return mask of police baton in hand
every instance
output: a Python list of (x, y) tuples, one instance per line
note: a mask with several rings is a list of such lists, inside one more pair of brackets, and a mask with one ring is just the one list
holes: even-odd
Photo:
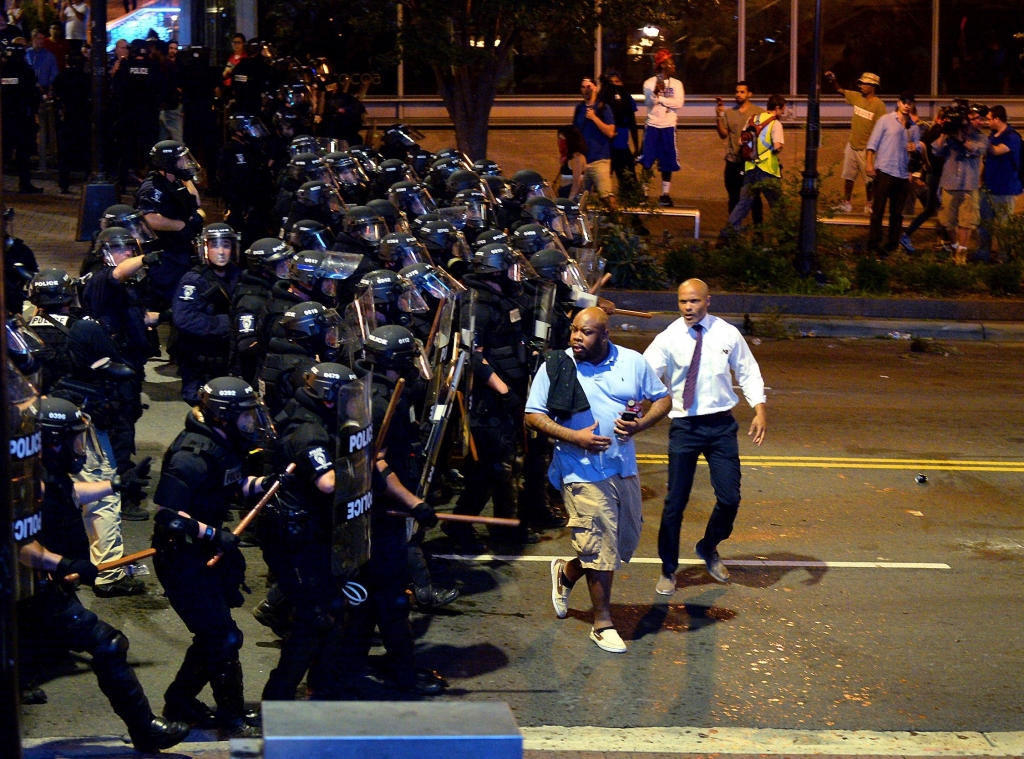
[[(492, 526), (511, 527), (520, 527), (520, 519), (467, 515), (444, 513), (436, 513), (435, 515), (439, 521), (443, 522), (447, 521), (464, 523), (481, 524)], [(386, 512), (389, 516), (413, 518), (412, 512), (405, 510), (390, 510)]]
[[(270, 500), (276, 494), (280, 487), (281, 483), (279, 479), (272, 483), (272, 484), (255, 506), (241, 520), (231, 532), (236, 536), (240, 536), (256, 518)], [(212, 568), (219, 562), (223, 555), (223, 551), (219, 551), (207, 561), (207, 567)], [(288, 465), (285, 470), (284, 474), (292, 474), (296, 468), (296, 464), (293, 462)]]
[[(152, 548), (148, 548), (114, 560), (97, 565), (97, 571), (102, 572), (112, 569), (115, 569), (130, 565), (142, 560), (152, 557), (156, 554), (156, 550)], [(70, 583), (79, 580), (79, 575), (75, 572), (64, 577), (62, 581)]]
[(400, 378), (397, 382), (388, 406), (380, 429), (377, 434), (372, 451), (371, 462), (371, 466), (376, 466), (377, 459), (384, 445), (388, 429), (393, 418), (399, 401), (405, 386), (405, 378)]

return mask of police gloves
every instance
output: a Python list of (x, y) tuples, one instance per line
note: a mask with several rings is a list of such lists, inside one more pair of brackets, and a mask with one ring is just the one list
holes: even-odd
[(515, 392), (510, 389), (503, 395), (499, 395), (501, 406), (505, 413), (512, 417), (516, 417), (522, 414), (523, 408), (522, 402)]
[(186, 222), (184, 227), (181, 231), (181, 234), (190, 240), (196, 237), (202, 232), (204, 225), (204, 218), (197, 212), (192, 214)]
[(143, 254), (143, 264), (148, 267), (153, 267), (158, 266), (161, 262), (160, 253), (156, 251)]
[(151, 478), (150, 473), (152, 457), (146, 457), (133, 468), (128, 470), (122, 475), (115, 475), (111, 481), (112, 492), (123, 494), (130, 500), (141, 500), (144, 495), (145, 488), (149, 485)]
[(59, 562), (54, 574), (60, 581), (72, 574), (77, 574), (80, 581), (89, 586), (93, 586), (98, 575), (98, 571), (97, 567), (87, 560), (81, 559), (71, 559), (67, 557), (63, 557)]
[(421, 502), (411, 509), (413, 518), (426, 529), (432, 528), (438, 524), (438, 518), (433, 508), (425, 502)]
[(231, 531), (224, 529), (215, 529), (211, 541), (222, 553), (227, 553), (237, 548), (240, 542), (240, 537), (235, 535)]

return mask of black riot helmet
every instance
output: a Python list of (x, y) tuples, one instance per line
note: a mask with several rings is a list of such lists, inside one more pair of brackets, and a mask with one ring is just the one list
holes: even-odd
[(423, 139), (423, 134), (413, 128), (403, 124), (396, 124), (385, 128), (381, 140), (382, 144), (391, 147), (396, 148), (409, 149), (417, 146), (417, 141)]
[(267, 237), (255, 241), (245, 252), (245, 263), (250, 272), (259, 274), (266, 273), (277, 279), (285, 279), (288, 275), (288, 262), (295, 254), (294, 248), (286, 242), (276, 238)]
[(352, 238), (358, 239), (376, 248), (388, 233), (387, 225), (384, 219), (378, 215), (370, 208), (366, 206), (353, 206), (346, 211), (342, 220), (342, 230)]
[(581, 210), (579, 203), (574, 200), (566, 198), (557, 198), (553, 201), (565, 214), (571, 234), (571, 241), (567, 244), (573, 247), (585, 247), (590, 245), (593, 241), (587, 221)]
[(485, 245), (494, 243), (510, 245), (510, 237), (505, 231), (498, 229), (491, 229), (480, 233), (473, 242), (473, 249), (476, 250)]
[(342, 215), (346, 207), (336, 187), (331, 183), (321, 179), (304, 182), (296, 192), (296, 200), (300, 205), (313, 209), (320, 209), (324, 216), (334, 222)]
[(550, 230), (564, 242), (573, 240), (572, 230), (564, 213), (554, 201), (542, 196), (535, 196), (528, 199), (522, 206), (522, 214), (525, 219), (530, 219)]
[(304, 107), (308, 108), (311, 100), (311, 93), (308, 85), (304, 83), (285, 84), (279, 88), (277, 92), (278, 99), (288, 108), (300, 108)]
[(498, 203), (513, 199), (513, 192), (511, 183), (502, 176), (494, 175), (486, 175), (482, 177), (492, 195)]
[(471, 169), (472, 163), (466, 154), (456, 147), (448, 147), (438, 151), (435, 155), (435, 161), (445, 159), (456, 159), (465, 169)]
[(450, 197), (454, 197), (459, 192), (465, 190), (476, 190), (489, 195), (489, 190), (478, 174), (470, 170), (464, 169), (458, 169), (450, 174), (446, 181), (447, 189)]
[(396, 272), (385, 269), (378, 269), (370, 272), (363, 276), (360, 285), (369, 287), (373, 296), (374, 304), (379, 307), (394, 306), (404, 313), (423, 313), (430, 309), (428, 305), (413, 283)]
[(511, 245), (525, 255), (530, 256), (546, 248), (554, 247), (565, 252), (557, 238), (550, 230), (538, 224), (526, 224), (513, 231)]
[(410, 155), (409, 162), (416, 174), (421, 180), (425, 178), (435, 158), (434, 154), (424, 148), (419, 148)]
[(287, 233), (287, 241), (294, 250), (302, 251), (311, 250), (327, 251), (331, 249), (335, 241), (333, 233), (321, 222), (309, 219), (304, 219), (293, 222)]
[(502, 172), (501, 168), (498, 163), (491, 159), (483, 158), (473, 162), (472, 166), (472, 170), (482, 177), (487, 176), (501, 176)]
[(514, 200), (523, 205), (530, 197), (542, 196), (554, 199), (554, 195), (550, 187), (539, 172), (529, 169), (524, 169), (513, 175), (511, 182)]
[(388, 193), (388, 199), (400, 210), (410, 218), (415, 218), (425, 214), (436, 212), (437, 206), (431, 194), (423, 184), (410, 181), (403, 181), (390, 186)]
[(552, 282), (563, 284), (574, 291), (588, 292), (588, 286), (585, 278), (577, 262), (566, 254), (561, 248), (549, 247), (541, 250), (530, 257), (530, 263), (542, 278)]
[(367, 175), (371, 180), (376, 177), (379, 165), (382, 159), (379, 153), (368, 146), (362, 145), (351, 146), (348, 152), (358, 161)]
[(311, 301), (297, 304), (285, 312), (279, 324), (287, 340), (313, 348), (318, 354), (325, 348), (329, 351), (336, 351), (342, 342), (342, 322), (336, 311), (316, 302)]
[(165, 172), (171, 174), (181, 181), (194, 180), (202, 169), (186, 146), (180, 142), (172, 140), (165, 140), (157, 143), (151, 148), (149, 156), (151, 169)]
[(404, 376), (409, 376), (416, 371), (425, 379), (430, 379), (431, 374), (429, 364), (426, 359), (422, 344), (408, 328), (398, 325), (384, 325), (374, 330), (367, 338), (365, 348), (368, 360), (380, 369), (391, 369)]
[(359, 378), (350, 367), (339, 363), (329, 362), (324, 362), (312, 366), (304, 375), (305, 388), (310, 395), (329, 407), (333, 407), (336, 402), (340, 388), (346, 384)]
[(318, 155), (318, 147), (315, 136), (307, 135), (298, 135), (292, 139), (289, 144), (288, 151), (290, 157), (294, 158), (300, 155), (310, 154), (314, 155)]
[(369, 194), (369, 179), (358, 160), (348, 152), (333, 152), (326, 155), (325, 160), (332, 170), (338, 184), (339, 190), (346, 203), (359, 205), (365, 202)]
[(428, 172), (425, 183), (435, 196), (441, 198), (450, 198), (454, 193), (449, 191), (447, 184), (449, 177), (456, 172), (467, 168), (461, 158), (454, 156), (449, 156), (436, 159)]
[(363, 255), (356, 253), (330, 251), (304, 250), (289, 259), (289, 280), (309, 294), (312, 299), (334, 306), (337, 301), (338, 281), (349, 279), (358, 268), (363, 259)]
[(421, 228), (425, 225), (442, 219), (439, 213), (434, 212), (415, 217), (409, 225), (410, 229), (410, 234), (416, 236)]
[(425, 223), (415, 231), (415, 235), (427, 248), (433, 259), (444, 263), (453, 258), (468, 260), (471, 252), (463, 234), (450, 221), (438, 220)]
[(74, 403), (58, 397), (48, 396), (41, 399), (38, 420), (44, 446), (43, 453), (46, 463), (66, 473), (75, 474), (81, 472), (86, 462), (86, 433), (89, 427), (88, 419)]
[(243, 113), (238, 113), (230, 116), (226, 119), (225, 128), (228, 136), (237, 138), (247, 144), (258, 144), (269, 136), (268, 132), (262, 121), (256, 116)]
[(282, 138), (286, 139), (290, 139), (294, 137), (296, 131), (305, 127), (306, 125), (305, 121), (301, 115), (295, 111), (290, 109), (283, 109), (274, 114), (272, 122), (275, 133)]
[(418, 263), (431, 263), (430, 255), (425, 245), (412, 235), (397, 233), (392, 233), (384, 237), (378, 249), (378, 256), (387, 268), (397, 271), (405, 267)]
[[(287, 168), (288, 173), (293, 179), (304, 181), (308, 179), (312, 179), (319, 169), (325, 166), (325, 160), (314, 152), (310, 151), (304, 151), (291, 156)], [(309, 139), (314, 140), (311, 136)]]
[(384, 219), (390, 233), (409, 233), (409, 224), (406, 217), (390, 200), (377, 198), (369, 201), (365, 205), (379, 216)]
[(96, 246), (107, 266), (114, 267), (128, 258), (142, 255), (141, 247), (138, 241), (128, 230), (121, 227), (109, 227), (98, 234), (96, 241)]
[(45, 309), (57, 309), (72, 304), (76, 298), (76, 292), (75, 283), (67, 273), (60, 269), (46, 269), (36, 273), (30, 282), (28, 288), (28, 298), (33, 305)]
[(498, 275), (506, 277), (512, 282), (518, 283), (527, 278), (537, 278), (537, 274), (529, 263), (520, 252), (506, 245), (492, 243), (481, 247), (474, 253), (471, 266), (474, 273), (484, 275)]
[(115, 226), (125, 228), (139, 241), (140, 245), (144, 245), (155, 240), (156, 236), (142, 212), (130, 206), (123, 204), (115, 204), (106, 209), (100, 219), (100, 230)]
[(246, 446), (274, 441), (275, 433), (271, 420), (262, 402), (251, 386), (243, 380), (235, 377), (219, 377), (209, 381), (200, 388), (198, 411), (202, 421), (210, 427), (221, 430), (237, 445)]
[(416, 181), (415, 171), (401, 159), (391, 158), (381, 162), (378, 172), (373, 184), (373, 192), (376, 197), (385, 197), (389, 188), (397, 182), (408, 181)]
[(201, 237), (201, 249), (203, 261), (215, 269), (223, 269), (230, 265), (238, 263), (238, 253), (239, 241), (237, 232), (229, 225), (225, 223), (220, 222), (206, 225), (203, 230)]

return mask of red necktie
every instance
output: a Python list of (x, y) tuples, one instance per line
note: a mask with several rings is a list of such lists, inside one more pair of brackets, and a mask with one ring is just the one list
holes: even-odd
[(683, 394), (683, 402), (684, 410), (688, 410), (694, 405), (696, 398), (696, 384), (701, 356), (702, 348), (702, 337), (703, 327), (698, 324), (693, 327), (696, 333), (695, 344), (692, 358), (686, 375)]

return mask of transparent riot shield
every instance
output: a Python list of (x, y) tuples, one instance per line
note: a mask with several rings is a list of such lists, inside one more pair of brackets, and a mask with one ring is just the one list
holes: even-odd
[(347, 305), (345, 311), (345, 321), (354, 334), (360, 337), (361, 341), (365, 343), (368, 337), (377, 327), (376, 313), (374, 306), (372, 289), (367, 285), (357, 287), (353, 302)]
[(534, 283), (535, 291), (532, 312), (532, 330), (531, 341), (537, 349), (543, 352), (548, 346), (552, 321), (555, 307), (557, 289), (555, 283), (547, 280), (541, 280)]
[[(42, 434), (38, 424), (40, 396), (36, 387), (21, 374), (8, 357), (7, 362), (9, 385), (6, 389), (6, 400), (11, 409), (10, 450), (11, 481), (9, 485), (12, 508), (12, 528), (13, 556), (17, 556), (42, 535)], [(14, 570), (16, 599), (20, 600), (30, 597), (35, 591), (36, 573), (23, 562), (19, 562)]]
[(599, 282), (605, 272), (606, 264), (606, 260), (598, 255), (598, 251), (593, 248), (570, 248), (569, 252), (571, 257), (575, 258), (586, 281), (589, 289)]
[(336, 485), (334, 494), (332, 571), (334, 575), (351, 579), (370, 558), (371, 545), (370, 534), (372, 498), (372, 466), (371, 459), (374, 437), (370, 401), (372, 375), (368, 374), (343, 386), (338, 393), (337, 405), (339, 427), (335, 460)]

